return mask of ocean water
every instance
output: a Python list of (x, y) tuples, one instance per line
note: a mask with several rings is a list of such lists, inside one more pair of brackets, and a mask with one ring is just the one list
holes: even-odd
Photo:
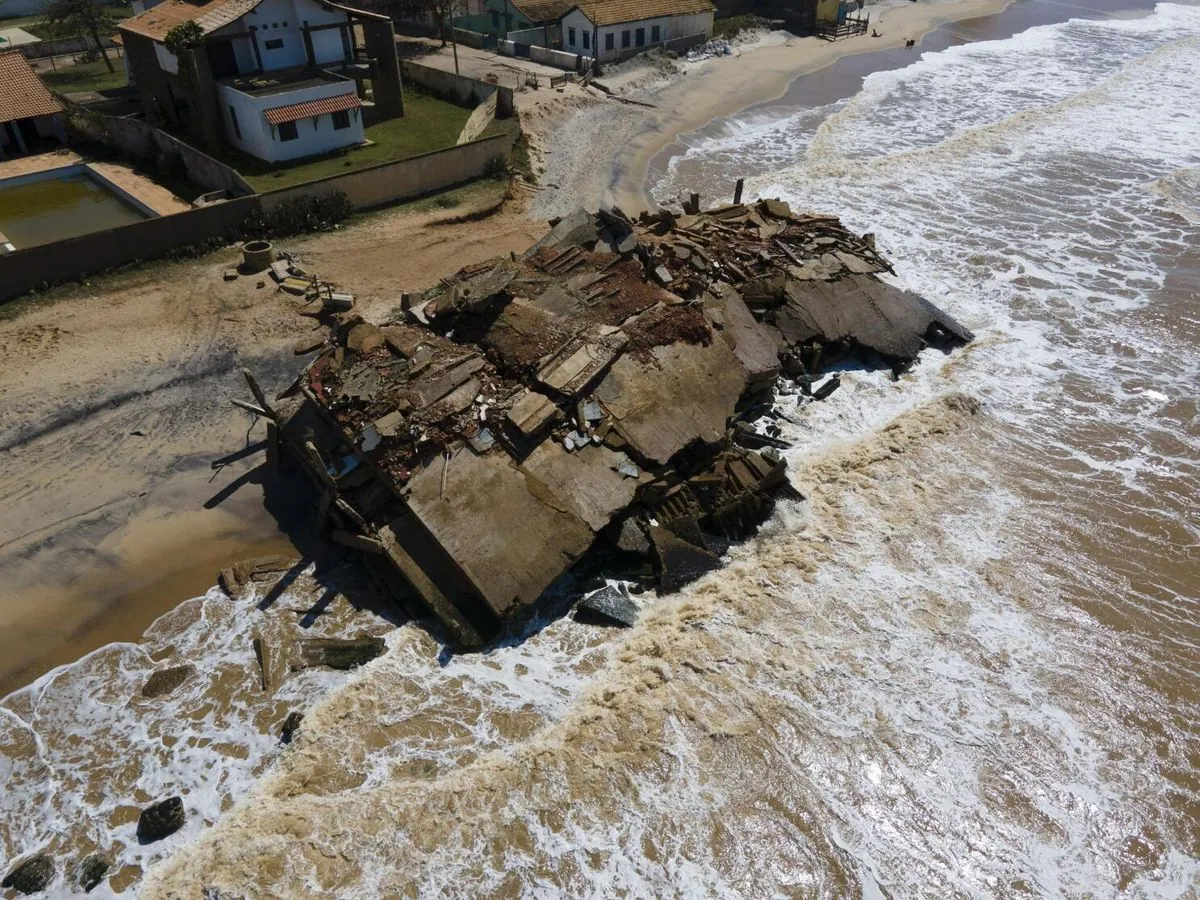
[[(49, 845), (66, 858), (94, 845), (115, 853), (130, 872), (114, 889), (149, 897), (561, 897), (1195, 897), (1200, 873), (1200, 569), (1197, 565), (1200, 497), (1200, 91), (1200, 7), (1163, 3), (1145, 17), (1073, 21), (922, 56), (904, 69), (870, 75), (856, 96), (824, 108), (761, 111), (694, 139), (654, 189), (662, 199), (690, 189), (722, 194), (736, 175), (749, 175), (752, 193), (839, 214), (856, 229), (874, 232), (903, 286), (918, 290), (971, 326), (979, 340), (954, 354), (929, 353), (903, 378), (850, 369), (827, 402), (803, 405), (786, 395), (793, 476), (807, 500), (783, 506), (756, 539), (732, 550), (728, 566), (676, 596), (646, 599), (638, 627), (621, 633), (557, 618), (486, 654), (453, 655), (417, 623), (379, 624), (390, 651), (348, 678), (291, 674), (266, 698), (256, 686), (247, 628), (267, 625), (214, 595), (156, 625), (152, 648), (189, 640), (203, 678), (183, 692), (199, 737), (215, 733), (221, 746), (172, 755), (160, 748), (179, 713), (132, 698), (151, 665), (143, 648), (108, 648), (4, 701), (7, 778), (0, 833), (7, 856)], [(151, 849), (137, 847), (118, 809), (174, 789), (198, 810), (183, 833)], [(308, 706), (300, 739), (282, 752), (270, 731), (283, 711)], [(142, 767), (128, 777), (88, 762), (88, 754), (119, 752), (125, 740)], [(238, 702), (208, 711), (198, 685), (225, 672)], [(119, 715), (120, 739), (94, 743)]]

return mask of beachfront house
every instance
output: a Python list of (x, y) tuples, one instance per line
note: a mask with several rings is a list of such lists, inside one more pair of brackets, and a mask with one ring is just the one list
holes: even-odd
[(656, 46), (682, 49), (708, 39), (712, 34), (714, 7), (710, 0), (596, 0), (592, 2), (576, 0), (574, 6), (561, 20), (562, 50), (595, 58), (602, 62), (617, 61)]
[[(128, 66), (147, 117), (168, 127), (190, 128), (213, 153), (228, 145), (270, 163), (327, 153), (364, 142), (364, 125), (403, 115), (403, 97), (393, 29), (389, 17), (319, 0), (161, 0), (123, 23), (120, 28)], [(197, 25), (203, 42), (181, 51), (180, 58), (166, 48), (171, 31), (189, 22)]]
[(61, 120), (62, 105), (40, 80), (20, 52), (15, 50), (0, 52), (0, 158), (42, 151), (49, 144), (58, 144), (66, 140)]
[(455, 17), (455, 24), (458, 28), (538, 46), (553, 47), (557, 44), (559, 19), (575, 5), (578, 0), (483, 0), (481, 10), (477, 13)]

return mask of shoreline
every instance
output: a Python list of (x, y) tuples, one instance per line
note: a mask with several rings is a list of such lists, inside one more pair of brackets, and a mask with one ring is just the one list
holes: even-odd
[[(946, 3), (914, 4), (879, 9), (878, 5), (864, 10), (874, 17), (876, 11), (881, 12), (882, 36), (874, 39), (869, 33), (836, 41), (828, 41), (814, 37), (794, 38), (779, 46), (758, 47), (749, 51), (748, 70), (739, 80), (745, 82), (763, 80), (762, 86), (754, 89), (754, 98), (748, 102), (740, 91), (730, 90), (720, 77), (729, 77), (728, 67), (712, 67), (703, 73), (708, 79), (692, 89), (696, 94), (702, 92), (698, 108), (689, 108), (697, 101), (689, 97), (688, 111), (670, 124), (669, 128), (634, 146), (631, 160), (622, 173), (616, 195), (618, 204), (624, 208), (639, 209), (655, 205), (649, 194), (648, 178), (652, 162), (683, 135), (704, 127), (715, 120), (782, 99), (797, 79), (820, 72), (848, 57), (902, 47), (908, 39), (915, 40), (914, 55), (923, 52), (921, 45), (925, 37), (945, 24), (1000, 13), (1015, 0), (950, 0)], [(786, 64), (795, 49), (809, 50), (809, 57), (797, 67)], [(743, 56), (711, 60), (716, 63), (742, 60)], [(695, 74), (689, 72), (686, 77), (694, 82)]]
[[(873, 28), (882, 28), (881, 38), (867, 34), (832, 42), (815, 37), (797, 37), (771, 31), (734, 56), (681, 64), (676, 73), (643, 85), (636, 82), (655, 63), (619, 70), (614, 80), (602, 74), (601, 79), (638, 106), (597, 99), (597, 93), (578, 92), (573, 102), (562, 102), (569, 114), (522, 117), (534, 146), (542, 151), (547, 187), (531, 206), (531, 214), (537, 217), (562, 215), (579, 205), (616, 204), (630, 214), (655, 206), (648, 192), (647, 177), (652, 160), (682, 136), (723, 117), (782, 98), (798, 78), (824, 70), (844, 58), (899, 47), (911, 39), (918, 42), (912, 53), (920, 53), (922, 38), (947, 23), (991, 15), (1003, 11), (1013, 0), (937, 0), (927, 3), (880, 4), (869, 8)], [(608, 159), (600, 166), (588, 163)]]
[[(542, 162), (541, 192), (529, 208), (532, 218), (563, 216), (579, 206), (616, 205), (632, 214), (658, 205), (650, 194), (656, 171), (666, 167), (666, 159), (686, 150), (685, 136), (701, 133), (719, 121), (765, 107), (824, 105), (855, 94), (865, 75), (904, 67), (924, 54), (957, 45), (1008, 38), (1029, 28), (1080, 18), (1102, 18), (1150, 12), (1155, 4), (1146, 0), (1102, 0), (1093, 8), (1081, 9), (1048, 2), (1017, 3), (1013, 0), (942, 0), (938, 2), (886, 3), (868, 7), (872, 28), (881, 30), (880, 38), (863, 35), (833, 42), (772, 31), (747, 44), (738, 55), (676, 65), (662, 57), (644, 60), (639, 67), (627, 63), (599, 79), (635, 105), (610, 101), (596, 90), (568, 87), (565, 99), (537, 104), (532, 114), (522, 110), (522, 121)], [(731, 172), (717, 202), (724, 202), (737, 177), (751, 173)], [(917, 42), (913, 49), (902, 46), (909, 38)]]

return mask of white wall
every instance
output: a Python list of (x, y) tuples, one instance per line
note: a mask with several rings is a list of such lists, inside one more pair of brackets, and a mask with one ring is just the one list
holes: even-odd
[[(231, 40), (239, 74), (247, 74), (256, 72), (258, 68), (257, 59), (255, 55), (251, 37), (236, 37)], [(213, 39), (220, 38), (232, 34), (236, 34), (247, 30), (245, 26), (245, 17), (217, 30), (209, 36)]]
[[(237, 30), (253, 28), (261, 57), (264, 70), (268, 70), (307, 65), (307, 56), (302, 30), (305, 25), (312, 26), (346, 22), (350, 19), (345, 13), (324, 7), (312, 0), (264, 0), (258, 6), (240, 19)], [(330, 63), (343, 60), (344, 52), (340, 29), (327, 29), (312, 33), (315, 57), (318, 63)], [(267, 42), (282, 41), (282, 47), (268, 49)]]
[[(360, 108), (349, 110), (350, 128), (334, 130), (332, 116), (328, 114), (318, 117), (315, 126), (312, 118), (296, 121), (298, 137), (291, 141), (280, 141), (278, 129), (267, 123), (265, 113), (267, 109), (351, 93), (356, 89), (353, 81), (343, 81), (262, 97), (252, 97), (220, 83), (217, 88), (226, 138), (231, 145), (253, 156), (271, 162), (281, 161), (330, 152), (341, 147), (354, 145), (364, 141), (364, 130)], [(238, 130), (234, 129), (230, 106), (236, 111)]]
[(178, 74), (178, 61), (176, 56), (168, 51), (163, 44), (155, 42), (154, 46), (159, 65), (164, 70), (174, 74)]
[[(602, 27), (595, 34), (594, 46), (588, 52), (582, 48), (582, 31), (592, 31), (593, 25), (578, 7), (562, 19), (563, 48), (571, 52), (587, 52), (603, 61), (630, 54), (660, 43), (700, 33), (711, 34), (713, 17), (711, 12), (679, 16), (654, 18)], [(637, 29), (644, 29), (645, 44), (640, 48), (636, 44)], [(622, 31), (630, 31), (630, 47), (622, 47)], [(570, 27), (576, 28), (576, 44), (569, 44)], [(606, 34), (613, 34), (613, 49), (607, 49)], [(660, 30), (658, 42), (653, 41), (653, 29), (657, 25)]]

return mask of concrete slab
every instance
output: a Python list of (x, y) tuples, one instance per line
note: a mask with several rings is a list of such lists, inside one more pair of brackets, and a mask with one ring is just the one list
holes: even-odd
[(138, 174), (129, 166), (120, 163), (102, 162), (91, 162), (88, 167), (106, 180), (127, 193), (161, 216), (190, 210), (192, 205), (177, 197), (168, 190)]
[(531, 491), (528, 476), (503, 453), (479, 455), (464, 449), (447, 462), (440, 460), (420, 471), (409, 484), (408, 505), (497, 616), (507, 615), (516, 605), (532, 603), (593, 543), (593, 529), (572, 512), (546, 504)]
[(546, 503), (564, 508), (586, 522), (591, 529), (598, 531), (607, 525), (614, 513), (632, 502), (638, 482), (637, 478), (626, 478), (616, 469), (627, 457), (604, 446), (592, 445), (575, 452), (569, 452), (553, 440), (547, 440), (537, 447), (522, 464), (522, 471), (546, 489), (531, 484), (531, 490)]
[(597, 389), (596, 396), (616, 421), (616, 429), (638, 454), (649, 461), (666, 464), (674, 454), (695, 440), (712, 443), (724, 438), (727, 422), (746, 386), (746, 375), (734, 352), (721, 340), (706, 345), (678, 343), (653, 348), (643, 360), (627, 353), (616, 361)]

